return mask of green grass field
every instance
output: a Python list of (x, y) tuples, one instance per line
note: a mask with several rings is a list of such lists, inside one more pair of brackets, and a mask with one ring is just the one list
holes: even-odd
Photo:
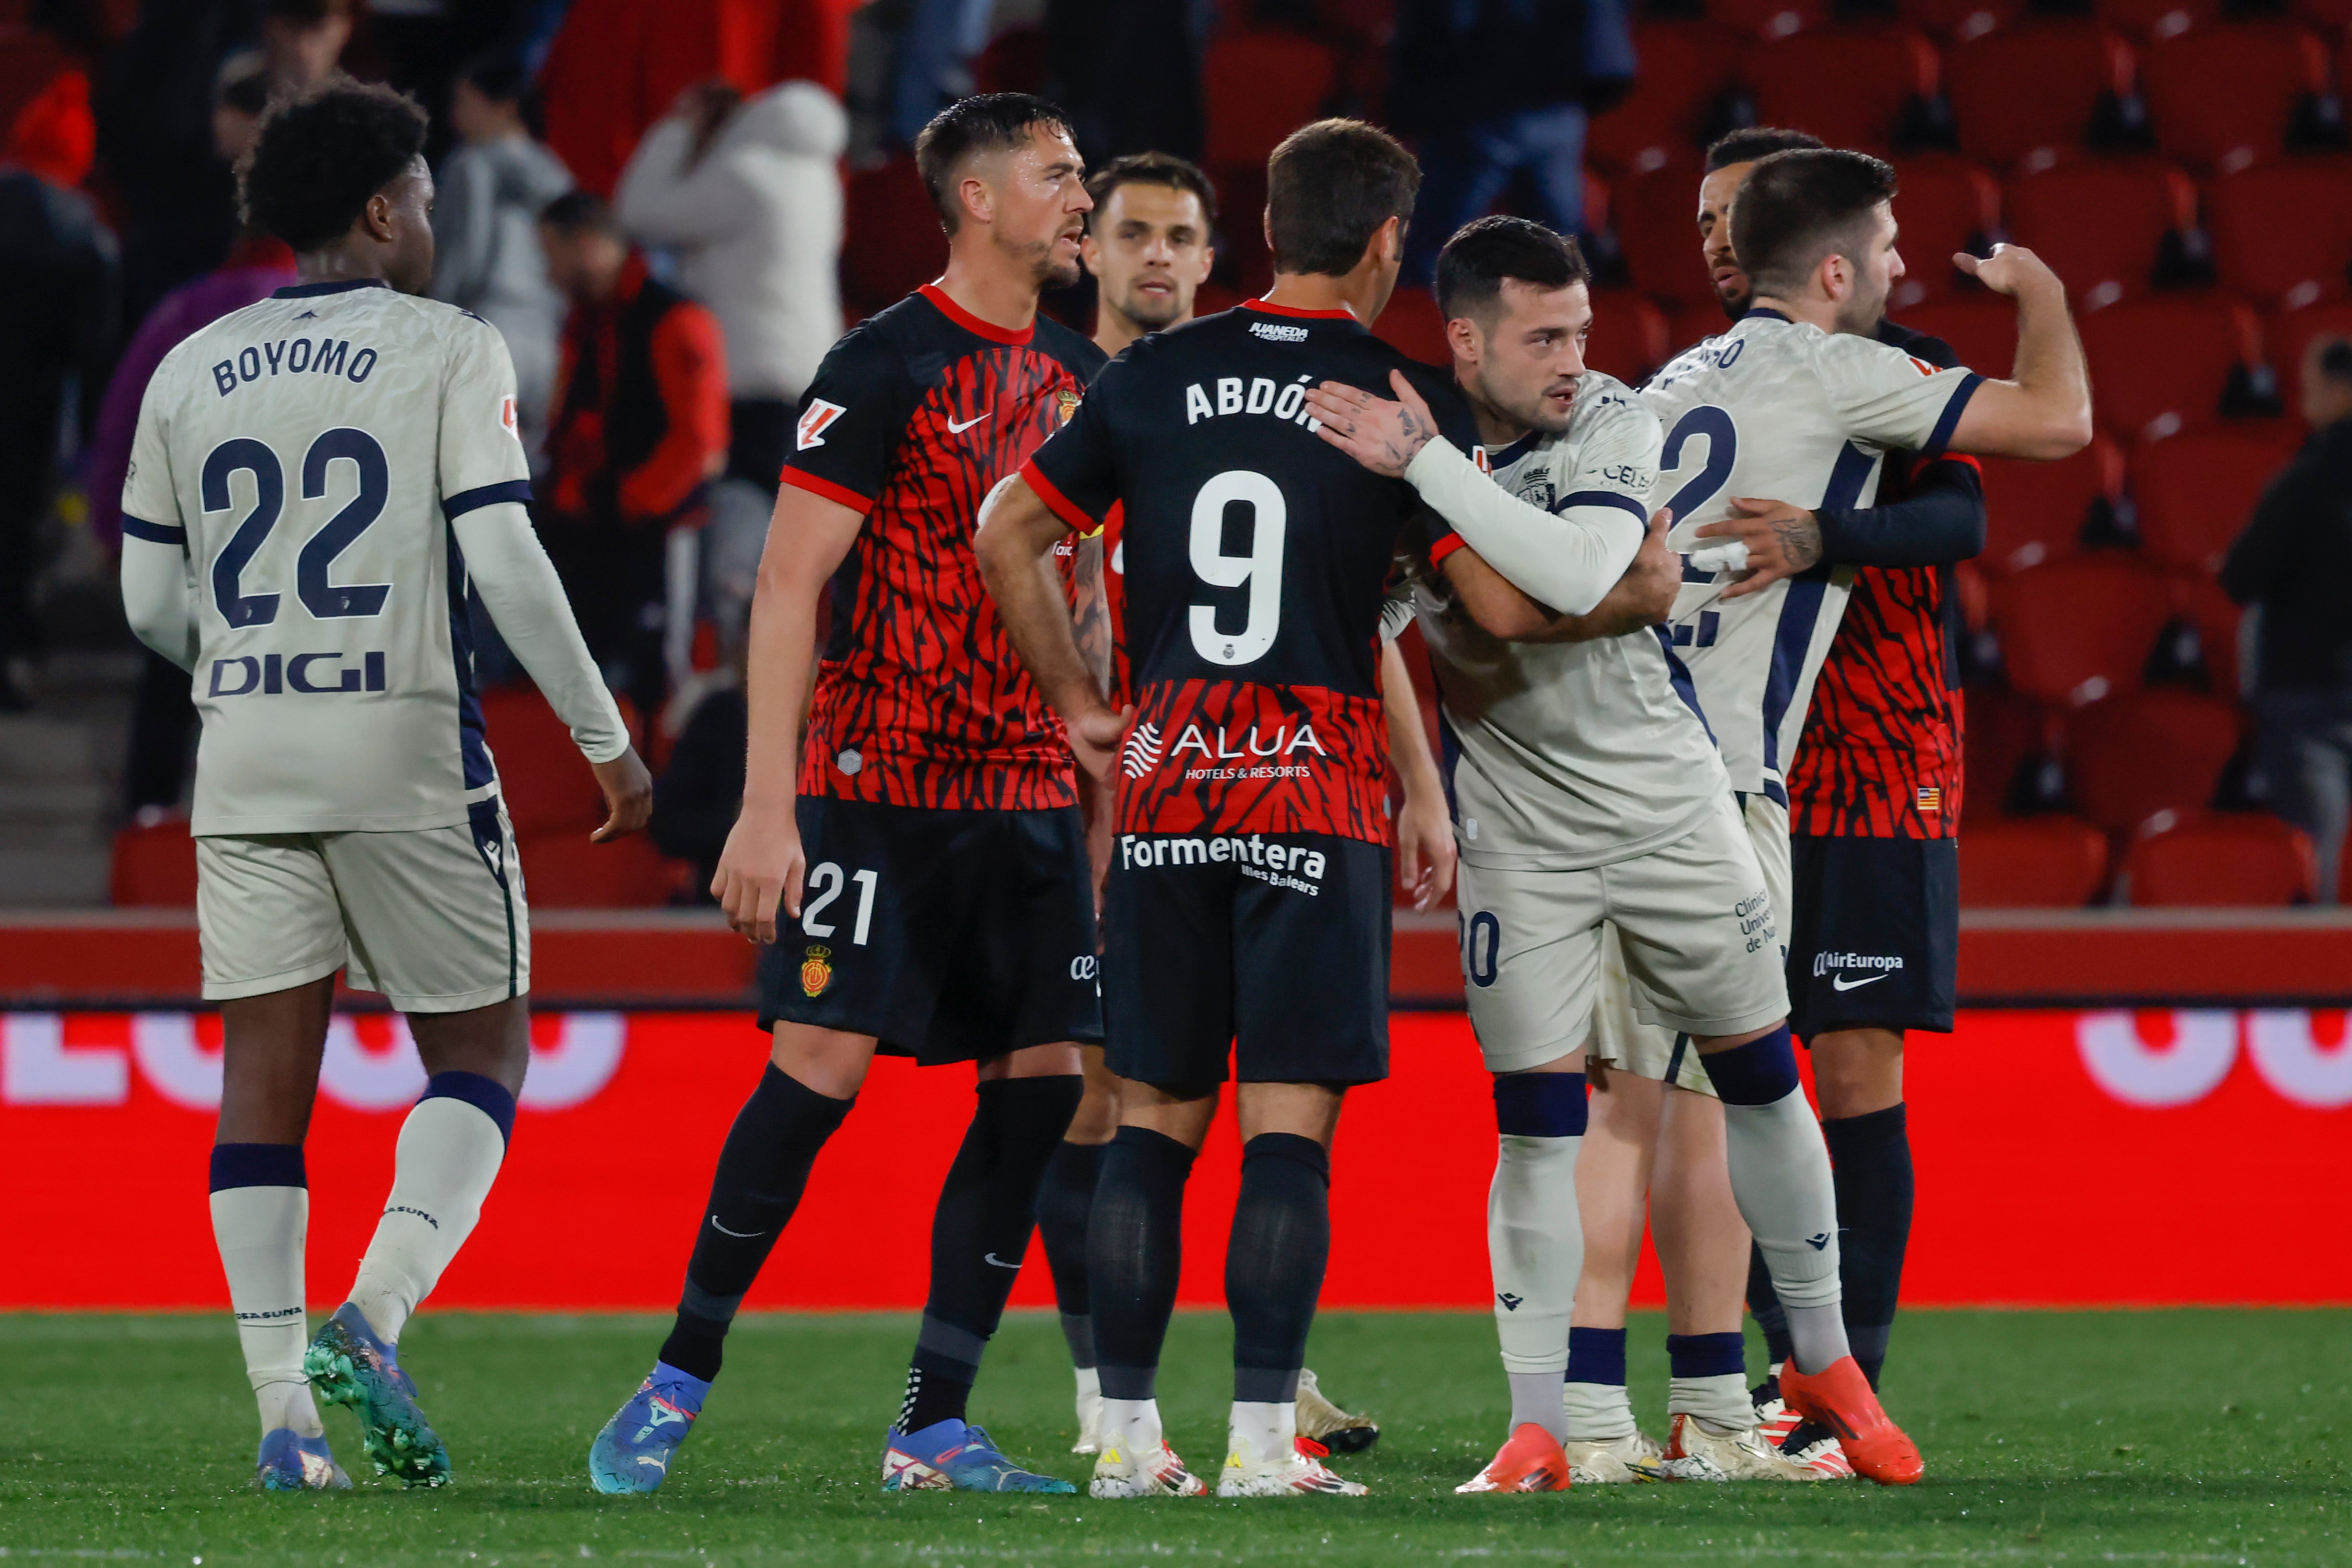
[[(0, 1316), (0, 1555), (219, 1563), (488, 1563), (594, 1558), (693, 1563), (1424, 1562), (1449, 1557), (1560, 1563), (1748, 1562), (2352, 1563), (2352, 1311), (1912, 1314), (1899, 1325), (1887, 1400), (1926, 1451), (1929, 1481), (1900, 1491), (1868, 1485), (1583, 1488), (1561, 1496), (1462, 1499), (1451, 1494), (1489, 1455), (1506, 1414), (1490, 1321), (1484, 1315), (1328, 1313), (1317, 1327), (1312, 1359), (1328, 1392), (1382, 1420), (1380, 1447), (1342, 1466), (1375, 1493), (1363, 1500), (1095, 1502), (880, 1493), (877, 1439), (895, 1402), (914, 1323), (906, 1316), (763, 1316), (738, 1324), (724, 1380), (664, 1491), (651, 1499), (604, 1499), (585, 1480), (586, 1443), (646, 1366), (661, 1330), (651, 1318), (424, 1315), (402, 1347), (457, 1466), (450, 1489), (410, 1494), (369, 1476), (351, 1494), (269, 1498), (247, 1489), (257, 1432), (226, 1316)], [(1042, 1315), (1015, 1315), (996, 1340), (974, 1410), (1009, 1452), (1082, 1482), (1088, 1461), (1070, 1456), (1069, 1379), (1057, 1330)], [(1177, 1323), (1160, 1384), (1172, 1442), (1204, 1472), (1220, 1458), (1230, 1335), (1222, 1316), (1186, 1313)], [(1664, 1323), (1651, 1316), (1634, 1322), (1634, 1398), (1647, 1426), (1662, 1424)], [(362, 1458), (350, 1415), (329, 1410), (329, 1433), (347, 1466)]]

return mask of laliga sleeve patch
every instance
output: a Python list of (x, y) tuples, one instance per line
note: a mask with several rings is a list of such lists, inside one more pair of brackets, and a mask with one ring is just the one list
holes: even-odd
[(845, 406), (821, 399), (813, 399), (798, 422), (796, 437), (797, 449), (804, 451), (825, 444), (823, 432), (845, 412)]

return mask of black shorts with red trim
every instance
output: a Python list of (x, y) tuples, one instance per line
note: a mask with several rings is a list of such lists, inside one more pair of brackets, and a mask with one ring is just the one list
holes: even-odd
[(796, 811), (807, 868), (799, 920), (779, 913), (779, 941), (761, 952), (760, 1027), (787, 1021), (877, 1037), (879, 1051), (932, 1065), (986, 1058), (1034, 1045), (1103, 1040), (1090, 873), (1079, 809), (966, 810), (913, 807), (802, 795)]
[(1791, 1030), (1801, 1039), (1851, 1026), (1950, 1033), (1954, 1022), (1958, 914), (1957, 839), (1794, 835), (1791, 839), (1791, 903), (1786, 961)]
[(1390, 849), (1379, 844), (1328, 834), (1121, 834), (1114, 848), (1106, 902), (1104, 992), (1109, 1070), (1120, 1076), (1167, 1089), (1205, 1089), (1223, 1081), (1355, 1084), (1381, 1080), (1388, 1075), (1387, 998), (1391, 944)]

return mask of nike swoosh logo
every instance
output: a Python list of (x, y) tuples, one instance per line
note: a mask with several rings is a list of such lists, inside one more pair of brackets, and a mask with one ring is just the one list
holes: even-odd
[(982, 414), (960, 423), (952, 419), (947, 420), (947, 427), (950, 434), (961, 434), (985, 419), (989, 411), (983, 410)]
[(984, 1261), (992, 1266), (1016, 1270), (1023, 1267), (1020, 1262), (1007, 1262), (997, 1258), (992, 1252), (984, 1253)]
[(1892, 971), (1885, 971), (1849, 984), (1842, 974), (1832, 977), (1833, 990), (1840, 992), (1845, 992), (1891, 977)]
[(757, 1238), (766, 1233), (761, 1231), (744, 1233), (735, 1232), (727, 1227), (713, 1215), (709, 1221), (712, 1227), (730, 1237), (745, 1239)]

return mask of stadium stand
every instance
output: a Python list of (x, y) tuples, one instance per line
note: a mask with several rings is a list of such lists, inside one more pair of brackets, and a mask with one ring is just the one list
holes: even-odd
[(1397, 349), (1426, 363), (1442, 366), (1451, 365), (1452, 357), (1445, 335), (1444, 320), (1430, 290), (1409, 287), (1399, 287), (1374, 325), (1374, 334)]
[(1585, 352), (1586, 363), (1631, 385), (1639, 385), (1652, 371), (1663, 364), (1672, 353), (1667, 319), (1653, 302), (1634, 291), (1623, 289), (1596, 289), (1592, 296), (1596, 321)]
[(2001, 818), (2027, 765), (2043, 754), (2045, 719), (2040, 709), (2018, 692), (1992, 685), (1968, 691), (1965, 701), (1963, 821), (1969, 833), (1979, 823)]
[(2139, 41), (2173, 37), (2212, 20), (2221, 11), (2221, 0), (2093, 0), (2092, 12), (2100, 21)]
[(2119, 438), (2129, 439), (2203, 423), (2216, 417), (2234, 382), (2252, 374), (2262, 359), (2259, 323), (2250, 307), (2225, 296), (2198, 293), (2126, 300), (2086, 314), (2079, 323), (2091, 370), (2100, 424)]
[(1778, 38), (1826, 23), (1833, 8), (1828, 0), (1706, 0), (1705, 10), (1709, 19), (1756, 37)]
[(1893, 306), (1899, 310), (1951, 293), (1962, 280), (1949, 259), (1958, 251), (1983, 254), (2000, 224), (2000, 191), (1997, 181), (1980, 165), (1955, 155), (1932, 153), (1897, 161), (1901, 187), (1895, 205), (1899, 226), (1898, 248), (1906, 266), (1906, 277), (1894, 292)]
[(634, 835), (603, 844), (591, 844), (583, 832), (523, 837), (519, 835), (517, 847), (530, 902), (535, 908), (620, 908), (663, 905), (683, 891), (684, 875), (691, 871), (683, 862), (667, 861), (643, 835)]
[(1962, 363), (1987, 374), (2007, 376), (2013, 363), (2017, 336), (2015, 310), (2003, 301), (1991, 298), (1978, 289), (1904, 310), (1898, 318), (1904, 326), (1944, 339)]
[(946, 237), (910, 157), (850, 174), (845, 187), (845, 231), (841, 271), (845, 311), (858, 320), (891, 303), (940, 274), (946, 260)]
[[(1938, 55), (1926, 37), (1912, 28), (1879, 24), (1843, 24), (1797, 33), (1752, 50), (1741, 71), (1753, 94), (1759, 123), (1801, 126), (1833, 145), (1856, 148), (1884, 155), (1891, 151), (1938, 90)], [(1845, 90), (1832, 96), (1821, 90), (1823, 81), (1839, 81)]]
[(2089, 19), (2038, 17), (1954, 43), (1945, 53), (1943, 77), (1961, 150), (1972, 157), (2001, 166), (2015, 163), (2040, 150), (2083, 145), (2103, 114), (2111, 115), (2136, 92), (2133, 52), (2119, 35)]
[[(2345, 294), (2352, 268), (2352, 155), (2292, 157), (2231, 173), (2210, 183), (2206, 203), (2216, 268), (2226, 286), (2263, 301), (2293, 308)], [(2294, 360), (2282, 357), (2275, 362), (2283, 372), (2294, 369)]]
[(113, 837), (108, 900), (115, 907), (192, 908), (195, 905), (197, 876), (194, 849), (186, 816), (174, 813), (145, 816), (120, 829)]
[(1896, 11), (1905, 22), (1936, 37), (1965, 40), (1979, 37), (2011, 23), (2026, 10), (2025, 0), (1901, 0)]
[(575, 834), (583, 839), (604, 819), (602, 795), (565, 727), (537, 690), (527, 687), (503, 687), (484, 693), (480, 699), (486, 730), (511, 825), (519, 839), (555, 834)]
[(2070, 908), (2087, 904), (2106, 880), (2109, 855), (2106, 837), (2080, 819), (2063, 816), (2044, 816), (1970, 825), (1960, 837), (1958, 856), (1962, 904), (1980, 908)]
[(2242, 695), (2242, 629), (2244, 611), (2208, 574), (2181, 573), (2174, 574), (2169, 582), (2179, 623), (2195, 636), (2199, 658), (2207, 672), (2209, 689), (2214, 695), (2236, 700)]
[(2056, 464), (1986, 458), (1981, 464), (1987, 507), (1988, 540), (1980, 563), (1997, 572), (2019, 572), (2078, 552), (2084, 531), (2104, 511), (2109, 518), (2123, 495), (2125, 467), (2121, 448), (2102, 435), (2082, 451)]
[[(2264, 325), (2264, 338), (2268, 357), (2287, 387), (2294, 388), (2308, 343), (2316, 337), (2352, 337), (2352, 300), (2337, 300), (2305, 305), (2271, 317)], [(2352, 200), (2352, 183), (2336, 197), (2338, 201)]]
[(2210, 805), (2223, 771), (2240, 743), (2241, 728), (2235, 705), (2221, 699), (2166, 686), (2109, 698), (2078, 710), (2067, 717), (2065, 768), (2071, 796), (2084, 816), (2095, 826), (2116, 834), (2131, 833), (2162, 812), (2189, 815)]
[(1339, 80), (1336, 56), (1327, 45), (1297, 32), (1266, 29), (1229, 33), (1215, 39), (1206, 51), (1202, 79), (1206, 131), (1203, 161), (1210, 169), (1261, 168), (1271, 151), (1288, 132), (1325, 113)]
[(2192, 164), (2226, 172), (2282, 153), (2297, 115), (2327, 89), (2329, 64), (2326, 48), (2311, 32), (2289, 21), (2249, 21), (2197, 28), (2159, 39), (2146, 49), (2140, 59), (2141, 86), (2158, 147)]
[(1642, 65), (1641, 79), (1622, 101), (1593, 120), (1588, 132), (1588, 154), (1594, 163), (1612, 171), (1639, 170), (1701, 142), (1719, 117), (1725, 95), (1731, 89), (1746, 39), (1735, 29), (1704, 20), (1662, 20), (1643, 23), (1636, 28), (1636, 47)]
[(2037, 567), (1994, 584), (1991, 616), (2009, 682), (2021, 694), (2053, 705), (2080, 706), (2139, 689), (2149, 654), (2171, 614), (2161, 576), (2120, 552), (2105, 552)]
[(1703, 264), (1694, 226), (1701, 169), (1696, 153), (1685, 152), (1620, 183), (1614, 193), (1617, 237), (1633, 284), (1642, 290), (1680, 307), (1704, 307), (1720, 316), (1711, 281)]
[(2310, 838), (2304, 832), (2265, 813), (2207, 813), (2169, 824), (2135, 841), (2124, 860), (2121, 878), (2129, 904), (2138, 907), (2260, 907), (2310, 902), (2316, 888), (2316, 859)]
[(2010, 239), (2033, 249), (2061, 276), (2079, 308), (2096, 309), (2147, 291), (2153, 285), (2168, 240), (2179, 247), (2197, 227), (2197, 187), (2179, 167), (2154, 158), (2072, 158), (2050, 161), (2011, 181), (2005, 194), (2004, 208)]
[(2294, 454), (2295, 437), (2264, 422), (2249, 427), (2223, 426), (2190, 430), (2144, 445), (2137, 455), (2137, 522), (2144, 549), (2158, 563), (2213, 574), (2273, 474)]

